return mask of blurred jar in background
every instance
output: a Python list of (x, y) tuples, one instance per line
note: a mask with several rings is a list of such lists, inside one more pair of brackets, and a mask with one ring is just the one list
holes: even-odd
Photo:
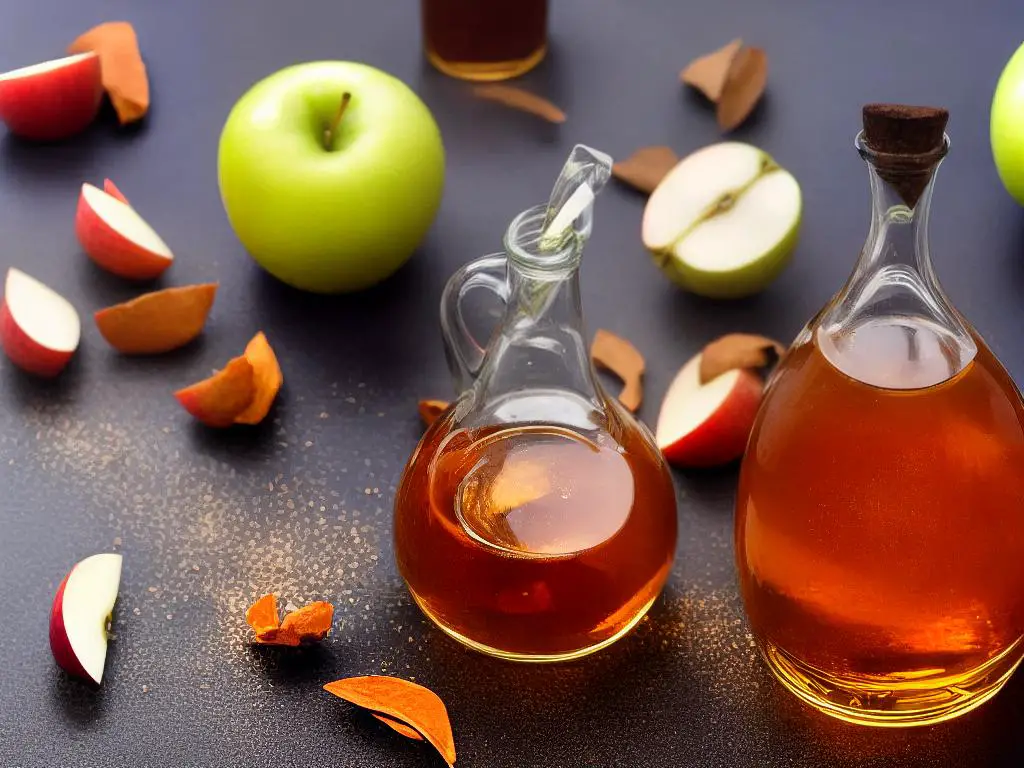
[(466, 80), (489, 81), (508, 79), (523, 74), (538, 64), (544, 57), (547, 48), (548, 0), (421, 0), (422, 31), (426, 55), (433, 65), (448, 75)]

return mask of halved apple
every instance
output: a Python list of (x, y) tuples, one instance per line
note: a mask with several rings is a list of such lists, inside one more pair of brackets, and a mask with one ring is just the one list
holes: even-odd
[(173, 255), (166, 244), (146, 221), (130, 206), (116, 197), (90, 184), (82, 184), (76, 216), (75, 229), (80, 244), (91, 259), (101, 267), (121, 277), (136, 280), (153, 279), (165, 271), (173, 263)]
[(0, 308), (0, 341), (6, 354), (17, 366), (30, 373), (45, 377), (54, 377), (66, 366), (79, 344), (81, 332), (80, 318), (76, 310), (65, 298), (34, 278), (15, 268), (9, 268), (6, 279), (3, 302)]
[(103, 96), (100, 61), (96, 53), (86, 52), (14, 70), (0, 75), (0, 117), (12, 133), (27, 139), (39, 141), (54, 141), (68, 138), (80, 132), (93, 122), (98, 112)]
[(122, 555), (105, 553), (88, 557), (74, 566), (59, 586), (52, 607), (50, 625), (50, 644), (55, 661), (69, 674), (89, 680), (98, 685), (102, 682), (107, 650), (108, 626), (118, 594), (122, 564)]
[(667, 174), (648, 199), (643, 216), (642, 241), (667, 277), (687, 289), (710, 298), (736, 298), (756, 293), (773, 281), (787, 264), (797, 241), (802, 209), (801, 191), (794, 177), (759, 148), (740, 142), (722, 142), (703, 148), (684, 158)]
[(763, 382), (755, 372), (747, 369), (732, 369), (703, 384), (699, 383), (702, 354), (698, 354), (683, 367), (672, 382), (662, 404), (656, 427), (656, 442), (669, 462), (680, 467), (711, 467), (728, 463), (742, 456), (763, 395)]

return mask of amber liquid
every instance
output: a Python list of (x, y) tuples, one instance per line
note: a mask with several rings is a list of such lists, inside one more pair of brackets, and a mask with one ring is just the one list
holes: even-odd
[(442, 71), (455, 77), (472, 80), (500, 80), (517, 76), (531, 69), (544, 58), (547, 44), (548, 0), (421, 0), (421, 12), (425, 50), (429, 60)]
[(453, 429), (451, 412), (429, 430), (406, 470), (396, 498), (395, 539), (399, 567), (417, 603), (443, 630), (472, 648), (506, 658), (531, 661), (550, 661), (577, 657), (602, 648), (625, 634), (643, 616), (661, 590), (673, 561), (677, 531), (674, 485), (657, 452), (635, 427), (626, 428), (613, 416), (609, 432), (580, 432), (556, 426), (525, 425), (477, 430)]
[[(997, 692), (1024, 656), (1024, 411), (1016, 386), (982, 342), (972, 363), (944, 382), (913, 390), (871, 386), (835, 368), (813, 339), (792, 350), (770, 386), (753, 431), (741, 473), (736, 522), (736, 546), (741, 585), (750, 623), (772, 670), (787, 687), (810, 704), (839, 718), (866, 724), (901, 726), (937, 722), (969, 711)], [(918, 357), (890, 368), (890, 376), (933, 376), (948, 363), (939, 343), (927, 343)], [(899, 334), (891, 328), (874, 341), (883, 353), (891, 353)], [(846, 362), (863, 365), (870, 355), (853, 356)]]

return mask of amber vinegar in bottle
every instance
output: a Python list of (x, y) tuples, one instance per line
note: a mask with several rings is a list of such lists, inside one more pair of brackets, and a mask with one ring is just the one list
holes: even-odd
[[(581, 317), (578, 273), (583, 245), (589, 235), (592, 199), (609, 178), (612, 160), (602, 153), (577, 145), (563, 170), (549, 203), (526, 210), (514, 219), (505, 234), (505, 252), (474, 261), (451, 277), (442, 299), (442, 325), (459, 399), (428, 429), (405, 469), (395, 500), (395, 549), (399, 567), (417, 604), (441, 629), (470, 648), (518, 661), (554, 661), (580, 657), (615, 642), (640, 620), (661, 591), (673, 561), (677, 534), (675, 491), (668, 469), (649, 431), (602, 389), (590, 362)], [(486, 348), (473, 341), (462, 319), (463, 298), (472, 287), (493, 291), (506, 305), (504, 316)]]
[(771, 670), (788, 689), (819, 710), (851, 722), (883, 726), (921, 725), (952, 718), (978, 706), (1000, 689), (1024, 656), (1024, 417), (1020, 393), (1003, 367), (942, 292), (929, 260), (928, 217), (936, 171), (948, 148), (945, 110), (869, 104), (857, 145), (869, 172), (874, 206), (869, 235), (855, 270), (840, 293), (805, 328), (772, 376), (742, 464), (736, 518), (736, 557), (749, 623)]

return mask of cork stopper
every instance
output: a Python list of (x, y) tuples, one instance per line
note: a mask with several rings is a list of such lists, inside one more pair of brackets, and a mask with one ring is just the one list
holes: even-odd
[(942, 108), (893, 104), (868, 104), (863, 107), (863, 140), (868, 150), (873, 154), (872, 161), (881, 176), (895, 189), (910, 208), (914, 207), (931, 178), (935, 168), (945, 149), (945, 130), (949, 116), (948, 110)]

